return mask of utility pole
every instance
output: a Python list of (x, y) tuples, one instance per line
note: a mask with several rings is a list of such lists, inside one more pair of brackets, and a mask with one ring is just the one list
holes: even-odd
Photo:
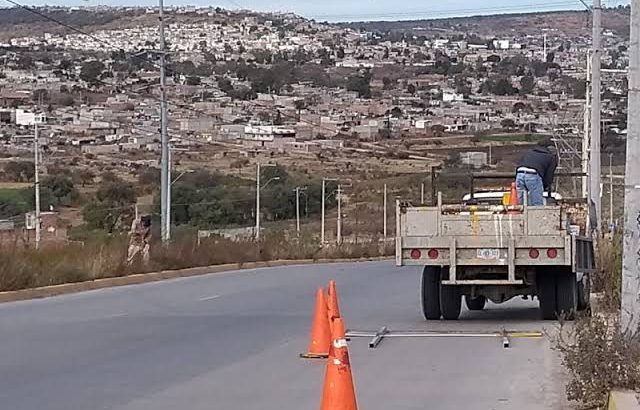
[(592, 75), (591, 118), (590, 180), (590, 202), (592, 201), (595, 207), (595, 214), (596, 226), (590, 227), (600, 232), (602, 222), (601, 218), (602, 214), (601, 199), (601, 57), (602, 53), (601, 44), (601, 12), (602, 14), (601, 0), (593, 0), (593, 34)]
[(591, 102), (591, 94), (590, 90), (591, 86), (591, 55), (587, 52), (587, 70), (585, 103), (583, 133), (581, 164), (581, 169), (583, 174), (582, 178), (582, 198), (589, 198), (589, 161), (590, 140)]
[(341, 195), (342, 195), (341, 185), (339, 184), (338, 183), (337, 192), (337, 244), (339, 245), (341, 244), (342, 236), (341, 232), (342, 224), (341, 200), (342, 199)]
[(387, 186), (388, 185), (384, 184), (383, 193), (383, 236), (386, 242), (387, 236)]
[(40, 246), (41, 236), (41, 221), (40, 198), (39, 168), (39, 159), (40, 161), (39, 148), (38, 121), (38, 117), (37, 114), (34, 123), (34, 173), (35, 207), (35, 246), (38, 250)]
[(165, 225), (167, 240), (171, 240), (171, 214), (172, 192), (172, 187), (173, 183), (171, 174), (172, 164), (172, 158), (171, 145), (169, 140), (168, 151), (168, 171), (167, 200)]
[(166, 85), (166, 48), (164, 32), (164, 5), (163, 0), (159, 0), (159, 20), (160, 64), (160, 114), (161, 136), (161, 239), (166, 245), (171, 237), (167, 227), (170, 222), (168, 219), (170, 203), (169, 192), (169, 154), (169, 145), (167, 129)]
[(640, 252), (640, 225), (637, 220), (640, 213), (640, 167), (638, 163), (640, 159), (640, 0), (633, 0), (631, 4), (631, 16), (629, 76), (628, 93), (628, 127), (625, 180), (624, 233), (624, 242), (622, 271), (621, 314), (622, 331), (636, 335), (640, 321), (640, 270), (638, 270), (638, 256)]
[(326, 182), (325, 178), (322, 179), (321, 206), (321, 245), (323, 246), (325, 242), (325, 204), (326, 186)]
[(296, 187), (295, 189), (296, 195), (296, 228), (297, 234), (299, 237), (300, 233), (300, 187)]
[(547, 35), (546, 32), (543, 36), (543, 61), (547, 61)]
[[(270, 179), (265, 183), (264, 187), (261, 187), (261, 166), (260, 162), (256, 162), (256, 209), (255, 238), (256, 242), (260, 240), (260, 229), (261, 231), (260, 222), (260, 209), (261, 189), (267, 186), (271, 182), (275, 180), (279, 180), (281, 178), (277, 176)], [(274, 164), (265, 164), (264, 167), (274, 167)]]
[(610, 153), (609, 156), (609, 208), (610, 206), (609, 213), (609, 225), (611, 230), (613, 230), (614, 222), (614, 197), (613, 174), (613, 153)]
[(337, 181), (337, 179), (331, 178), (322, 178), (322, 184), (321, 215), (321, 245), (325, 245), (325, 216), (326, 210), (325, 212), (326, 194), (326, 181)]
[(255, 236), (255, 240), (258, 241), (260, 240), (260, 188), (261, 180), (260, 182), (261, 172), (261, 166), (259, 162), (257, 162), (256, 171), (256, 211)]

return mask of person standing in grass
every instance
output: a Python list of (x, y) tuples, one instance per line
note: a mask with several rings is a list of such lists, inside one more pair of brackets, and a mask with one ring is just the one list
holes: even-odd
[(151, 216), (145, 215), (138, 219), (134, 219), (129, 234), (129, 242), (127, 258), (127, 264), (132, 265), (137, 258), (141, 258), (142, 262), (146, 265), (149, 261), (150, 257), (151, 221)]

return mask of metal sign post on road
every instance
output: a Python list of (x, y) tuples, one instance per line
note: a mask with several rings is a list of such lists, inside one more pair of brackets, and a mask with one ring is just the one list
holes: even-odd
[(624, 244), (622, 273), (621, 316), (622, 330), (633, 333), (637, 332), (640, 320), (640, 168), (638, 164), (640, 160), (640, 0), (632, 0), (631, 10), (630, 53), (628, 96), (628, 128), (626, 162), (624, 224)]

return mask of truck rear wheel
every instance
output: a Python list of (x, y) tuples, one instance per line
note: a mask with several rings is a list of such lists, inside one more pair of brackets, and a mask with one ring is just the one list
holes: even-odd
[[(462, 297), (461, 293), (461, 289), (459, 286), (451, 285), (444, 285), (440, 284), (440, 309), (444, 320), (458, 320), (461, 310)], [(448, 273), (447, 271), (443, 270), (443, 274)]]
[(551, 272), (547, 272), (543, 273), (538, 270), (536, 277), (537, 294), (539, 301), (541, 315), (544, 320), (554, 320), (557, 318), (556, 289), (556, 276)]
[(425, 266), (422, 276), (421, 291), (421, 301), (423, 314), (426, 320), (439, 320), (441, 316), (440, 301), (441, 267)]
[(486, 302), (486, 298), (483, 296), (478, 296), (474, 298), (473, 298), (469, 295), (465, 295), (465, 302), (468, 309), (472, 311), (479, 311), (484, 309)]
[(577, 311), (583, 311), (588, 310), (590, 306), (590, 294), (591, 286), (590, 277), (588, 274), (584, 274), (581, 281), (577, 285)]
[(578, 293), (576, 275), (574, 272), (568, 272), (558, 272), (557, 275), (556, 299), (558, 316), (568, 320), (573, 320), (577, 309)]

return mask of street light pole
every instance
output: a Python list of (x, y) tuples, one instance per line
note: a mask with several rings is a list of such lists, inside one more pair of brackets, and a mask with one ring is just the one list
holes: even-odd
[(386, 241), (387, 238), (387, 186), (388, 185), (384, 184), (383, 197), (383, 236)]
[(260, 241), (260, 186), (261, 166), (259, 162), (257, 162), (256, 181), (256, 220), (255, 229), (256, 227), (255, 237), (256, 241)]
[[(262, 165), (257, 161), (256, 177), (256, 222), (255, 227), (256, 231), (255, 236), (256, 241), (259, 241), (260, 237), (260, 201), (261, 193), (260, 195), (261, 187), (261, 171)], [(264, 187), (266, 187), (271, 181), (280, 179), (280, 177), (273, 177), (272, 179), (268, 180)], [(266, 164), (263, 166), (276, 166), (273, 164)]]
[(168, 222), (169, 210), (169, 185), (170, 181), (169, 168), (169, 145), (167, 129), (166, 85), (166, 74), (165, 70), (166, 62), (166, 48), (164, 32), (164, 4), (163, 0), (159, 0), (159, 18), (160, 64), (160, 115), (161, 137), (161, 232), (162, 242), (167, 244), (169, 240)]
[(609, 174), (610, 172), (609, 179), (609, 202), (610, 210), (609, 221), (610, 229), (613, 229), (614, 223), (614, 201), (613, 197), (614, 193), (613, 178), (613, 153), (609, 153)]
[(39, 146), (38, 123), (37, 115), (34, 124), (34, 166), (35, 170), (34, 179), (35, 187), (34, 185), (35, 195), (35, 246), (38, 250), (40, 246), (41, 236), (41, 226), (40, 219), (41, 221), (40, 198), (39, 167)]
[(337, 244), (340, 245), (341, 243), (341, 234), (342, 222), (341, 201), (341, 186), (342, 185), (338, 184), (337, 193), (337, 213), (338, 211), (337, 218)]
[(296, 193), (296, 230), (298, 237), (300, 234), (300, 187), (296, 187), (295, 191)]
[(322, 179), (321, 206), (321, 245), (324, 245), (325, 241), (325, 206), (326, 184), (326, 179), (324, 178)]
[[(172, 192), (172, 186), (173, 182), (170, 182), (167, 187), (167, 196), (166, 215), (165, 222), (166, 236), (168, 242), (171, 238), (171, 214)], [(171, 179), (171, 149), (170, 142), (168, 142), (168, 161), (167, 159), (168, 176), (169, 182)]]

